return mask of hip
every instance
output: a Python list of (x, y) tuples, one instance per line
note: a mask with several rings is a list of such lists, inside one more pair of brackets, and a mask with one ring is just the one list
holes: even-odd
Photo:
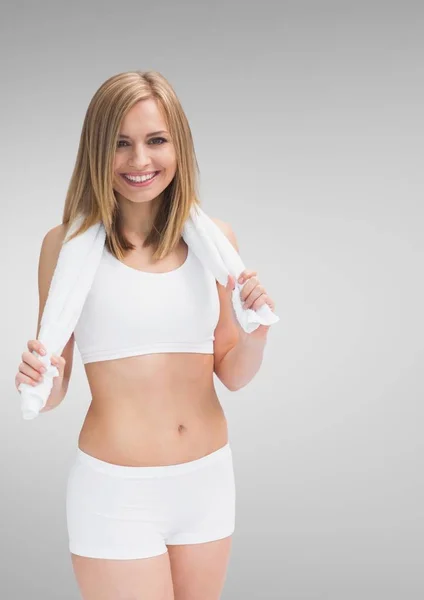
[(228, 536), (234, 531), (236, 494), (235, 479), (231, 448), (228, 442), (215, 451), (197, 459), (172, 465), (130, 467), (106, 462), (77, 449), (75, 460), (68, 475), (66, 503), (71, 552), (88, 556), (107, 558), (131, 558), (150, 556), (166, 551), (166, 544), (200, 543)]

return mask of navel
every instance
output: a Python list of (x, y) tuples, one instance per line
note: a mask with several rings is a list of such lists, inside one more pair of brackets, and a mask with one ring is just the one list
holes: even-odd
[(178, 427), (178, 431), (181, 433), (186, 430), (186, 427), (182, 424), (181, 423)]

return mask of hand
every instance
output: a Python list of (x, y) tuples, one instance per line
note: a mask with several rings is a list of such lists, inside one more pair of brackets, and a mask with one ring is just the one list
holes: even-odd
[(240, 293), (240, 297), (243, 303), (243, 308), (248, 309), (256, 310), (261, 306), (265, 304), (269, 305), (273, 312), (275, 308), (275, 304), (271, 298), (267, 294), (266, 290), (260, 283), (256, 276), (258, 272), (245, 270), (240, 275), (238, 279), (238, 283), (244, 283)]
[[(262, 305), (267, 304), (274, 313), (275, 303), (268, 295), (265, 289), (261, 284), (256, 276), (258, 272), (254, 271), (244, 270), (240, 275), (238, 279), (239, 284), (245, 283), (244, 284), (240, 292), (240, 298), (244, 309), (249, 309), (256, 310)], [(259, 327), (250, 334), (259, 337), (269, 330), (270, 326), (264, 325), (259, 325)], [(234, 278), (230, 276), (227, 286), (231, 289), (235, 288)]]
[[(35, 356), (34, 351), (41, 355), (46, 355), (46, 350), (42, 344), (37, 340), (29, 340), (27, 344), (28, 350), (22, 353), (22, 361), (19, 366), (18, 371), (15, 377), (15, 385), (18, 390), (20, 383), (24, 383), (35, 386), (42, 380), (45, 367), (42, 361)], [(66, 361), (63, 357), (58, 357), (53, 354), (50, 358), (51, 365), (58, 367), (59, 375), (53, 378), (53, 391), (61, 389)]]

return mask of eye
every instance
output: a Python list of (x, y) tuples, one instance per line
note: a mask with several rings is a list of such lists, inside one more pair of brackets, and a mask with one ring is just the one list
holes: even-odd
[[(161, 137), (156, 137), (158, 138), (153, 138), (149, 141), (156, 141), (158, 140), (162, 143), (156, 144), (153, 145), (164, 145), (162, 144), (167, 142), (167, 140), (165, 138)], [(121, 140), (117, 142), (117, 148), (122, 147), (121, 144), (128, 144), (128, 142), (124, 140)]]

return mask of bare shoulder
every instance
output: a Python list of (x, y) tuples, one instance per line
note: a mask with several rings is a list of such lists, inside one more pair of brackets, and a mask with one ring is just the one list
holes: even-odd
[(67, 228), (64, 224), (59, 224), (48, 231), (45, 235), (42, 242), (41, 251), (41, 255), (43, 255), (43, 258), (53, 252), (59, 254), (63, 241), (65, 237)]
[(217, 218), (211, 217), (211, 219), (215, 222), (230, 241), (237, 251), (239, 251), (238, 243), (236, 237), (236, 236), (230, 224)]

